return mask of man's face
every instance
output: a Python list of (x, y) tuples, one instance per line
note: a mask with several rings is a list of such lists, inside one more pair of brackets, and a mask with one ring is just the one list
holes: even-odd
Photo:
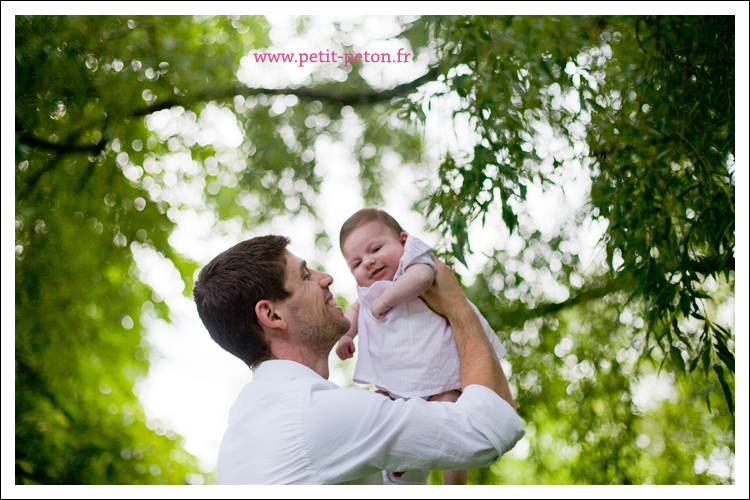
[(342, 308), (338, 306), (329, 288), (333, 281), (332, 277), (325, 273), (309, 269), (304, 261), (287, 251), (285, 255), (286, 265), (286, 278), (285, 287), (292, 295), (283, 302), (290, 314), (289, 330), (298, 334), (301, 341), (315, 352), (327, 356), (334, 345), (350, 327), (350, 322), (344, 315)]

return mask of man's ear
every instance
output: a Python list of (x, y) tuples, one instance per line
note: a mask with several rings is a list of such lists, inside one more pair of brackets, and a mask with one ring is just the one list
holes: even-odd
[(401, 232), (399, 239), (402, 246), (404, 246), (406, 242), (408, 237), (408, 233), (404, 232)]
[(273, 329), (286, 329), (287, 326), (285, 320), (279, 315), (275, 304), (267, 300), (261, 300), (255, 304), (255, 313), (261, 326)]

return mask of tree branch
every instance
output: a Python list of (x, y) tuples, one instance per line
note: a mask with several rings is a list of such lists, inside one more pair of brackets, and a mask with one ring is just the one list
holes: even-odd
[(74, 136), (72, 140), (68, 142), (60, 144), (44, 141), (37, 138), (30, 134), (18, 134), (16, 142), (37, 148), (49, 150), (55, 153), (55, 158), (35, 172), (29, 179), (24, 190), (16, 197), (20, 200), (26, 198), (33, 190), (44, 174), (55, 169), (65, 155), (75, 153), (84, 153), (89, 155), (97, 156), (102, 153), (106, 145), (107, 141), (105, 134), (102, 137), (96, 144), (86, 145), (75, 145), (73, 144), (80, 134), (79, 130), (79, 134)]
[(106, 142), (103, 137), (98, 143), (86, 145), (74, 145), (72, 141), (64, 143), (54, 143), (41, 140), (30, 134), (19, 134), (17, 141), (23, 144), (33, 147), (50, 150), (58, 154), (79, 153), (87, 153), (97, 155), (104, 149)]
[(72, 415), (63, 407), (55, 395), (49, 389), (43, 376), (40, 374), (16, 355), (16, 377), (26, 377), (30, 382), (24, 385), (28, 387), (32, 387), (40, 394), (49, 400), (51, 404), (67, 417), (68, 421), (72, 424), (76, 422)]
[[(168, 100), (126, 114), (118, 118), (139, 117), (177, 106), (190, 107), (191, 104), (213, 100), (230, 100), (239, 95), (246, 97), (262, 94), (269, 95), (294, 95), (302, 99), (326, 101), (340, 106), (368, 104), (389, 101), (394, 98), (407, 95), (425, 83), (435, 80), (440, 73), (439, 66), (434, 66), (424, 75), (410, 82), (405, 83), (388, 90), (376, 92), (343, 92), (325, 88), (293, 88), (271, 89), (237, 86), (222, 92), (206, 92)], [(63, 155), (74, 153), (87, 153), (91, 155), (98, 155), (103, 151), (107, 141), (105, 137), (95, 144), (85, 145), (74, 145), (76, 138), (63, 143), (54, 143), (42, 140), (31, 134), (19, 132), (16, 141), (26, 145), (55, 152), (57, 159), (38, 171), (30, 178), (26, 188), (18, 197), (22, 199), (32, 191), (43, 175), (55, 167)], [(18, 119), (15, 128), (20, 130)]]
[(581, 290), (562, 302), (556, 303), (543, 303), (531, 308), (527, 307), (522, 301), (518, 300), (507, 303), (497, 304), (501, 307), (496, 309), (495, 318), (499, 325), (521, 326), (528, 320), (542, 317), (559, 312), (570, 307), (605, 297), (610, 294), (621, 291), (632, 290), (632, 283), (626, 277), (613, 280), (609, 280), (601, 285)]
[(186, 106), (193, 103), (214, 100), (229, 100), (237, 96), (249, 97), (262, 94), (269, 95), (293, 95), (303, 99), (324, 101), (342, 106), (368, 104), (379, 102), (389, 101), (394, 98), (404, 96), (415, 90), (423, 84), (436, 79), (440, 72), (439, 67), (435, 65), (424, 75), (410, 82), (402, 84), (388, 90), (376, 92), (346, 92), (336, 91), (324, 88), (291, 88), (273, 89), (238, 86), (223, 92), (205, 92), (182, 98), (170, 99), (135, 111), (129, 116), (138, 117), (148, 115), (158, 111), (176, 106)]

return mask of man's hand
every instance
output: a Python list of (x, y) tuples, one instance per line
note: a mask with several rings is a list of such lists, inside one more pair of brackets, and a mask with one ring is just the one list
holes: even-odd
[(505, 375), (477, 316), (465, 296), (452, 270), (432, 254), (432, 259), (436, 266), (436, 270), (433, 285), (421, 295), (431, 309), (447, 319), (453, 330), (460, 359), (462, 388), (475, 384), (482, 385), (492, 390), (515, 409), (515, 405)]
[(356, 350), (352, 338), (346, 335), (344, 335), (339, 341), (336, 351), (337, 354), (340, 359), (343, 360), (351, 358)]
[(436, 267), (433, 285), (420, 295), (420, 296), (433, 311), (442, 316), (450, 320), (450, 315), (463, 307), (471, 308), (456, 278), (452, 269), (432, 254), (430, 255)]
[(370, 308), (371, 312), (375, 318), (379, 320), (383, 318), (385, 315), (391, 308), (383, 302), (382, 298), (379, 297), (372, 301)]

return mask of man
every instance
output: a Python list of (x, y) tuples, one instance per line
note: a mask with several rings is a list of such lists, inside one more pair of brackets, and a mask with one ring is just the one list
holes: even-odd
[(385, 483), (424, 484), (429, 470), (462, 469), (489, 465), (512, 448), (524, 433), (501, 367), (480, 324), (448, 266), (433, 257), (437, 268), (434, 285), (421, 296), (433, 310), (447, 318), (454, 331), (461, 364), (462, 396), (454, 403), (427, 402), (418, 398), (393, 401), (384, 396), (356, 388), (342, 389), (329, 381), (328, 354), (350, 325), (330, 293), (331, 276), (308, 268), (306, 262), (286, 250), (289, 240), (278, 235), (249, 239), (220, 254), (201, 271), (193, 292), (200, 317), (214, 340), (226, 350), (243, 360), (254, 372), (253, 381), (244, 388), (229, 413), (229, 424), (220, 448), (218, 467), (220, 484), (334, 484), (355, 480), (380, 471), (406, 471), (400, 479), (384, 473)]

